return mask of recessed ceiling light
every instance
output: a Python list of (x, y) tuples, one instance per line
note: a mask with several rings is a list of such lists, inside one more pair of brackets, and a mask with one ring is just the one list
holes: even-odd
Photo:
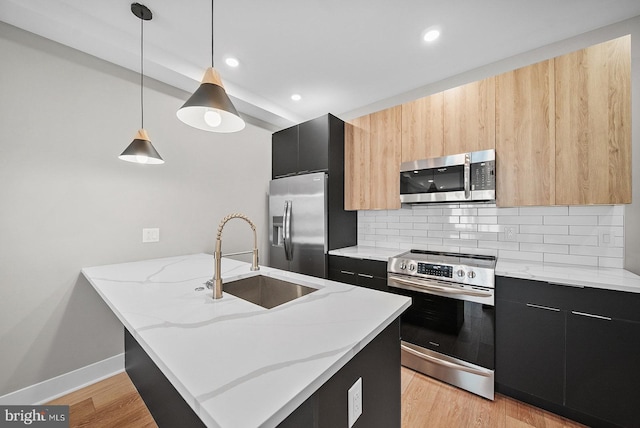
[(225, 60), (225, 62), (226, 64), (231, 67), (237, 67), (239, 66), (239, 62), (236, 58), (230, 57)]
[(433, 29), (428, 31), (424, 34), (424, 40), (428, 42), (432, 42), (439, 38), (440, 34), (441, 33), (437, 30)]
[(295, 101), (300, 101), (302, 97), (301, 96), (300, 94), (293, 94), (292, 96), (291, 94), (291, 99)]

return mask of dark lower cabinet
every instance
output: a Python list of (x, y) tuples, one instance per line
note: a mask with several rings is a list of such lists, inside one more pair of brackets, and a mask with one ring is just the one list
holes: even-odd
[(623, 427), (640, 427), (640, 323), (588, 316), (580, 314), (569, 313), (567, 321), (567, 352), (566, 356), (567, 374), (566, 406), (570, 408), (599, 418)]
[[(348, 390), (360, 377), (362, 380), (362, 413), (352, 428), (401, 428), (400, 335), (399, 319), (396, 319), (369, 343), (284, 420), (279, 424), (277, 428), (325, 428), (348, 427)], [(129, 332), (125, 328), (125, 364), (126, 370), (159, 427), (181, 427), (188, 428), (205, 426), (199, 418)], [(251, 411), (250, 404), (247, 411)]]
[(502, 277), (496, 277), (496, 391), (551, 411), (593, 427), (640, 427), (640, 299), (640, 294), (587, 288), (582, 289), (543, 282)]
[(382, 291), (388, 291), (387, 280), (387, 262), (364, 259), (357, 259), (348, 257), (329, 255), (329, 279), (336, 281)]
[(562, 311), (541, 306), (528, 306), (519, 302), (500, 301), (496, 306), (496, 381), (500, 383), (560, 405), (563, 405), (564, 387), (564, 376), (565, 316)]

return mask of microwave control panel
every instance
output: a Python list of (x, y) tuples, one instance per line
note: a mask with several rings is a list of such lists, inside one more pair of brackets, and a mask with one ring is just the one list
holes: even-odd
[(495, 174), (495, 161), (483, 161), (485, 162), (473, 163), (471, 165), (471, 190), (495, 190), (495, 183), (496, 179)]

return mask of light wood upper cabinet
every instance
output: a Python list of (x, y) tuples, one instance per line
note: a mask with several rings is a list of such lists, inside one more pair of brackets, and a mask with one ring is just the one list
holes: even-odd
[(554, 60), (549, 60), (496, 76), (496, 120), (497, 206), (553, 205), (555, 201), (555, 165)]
[(437, 93), (402, 105), (402, 148), (401, 158), (402, 162), (410, 161), (442, 156), (444, 155), (443, 115), (444, 97), (443, 93)]
[(400, 106), (391, 108), (352, 120), (346, 125), (345, 134), (345, 210), (356, 210), (396, 209), (400, 208), (399, 190), (399, 174), (401, 155), (401, 140), (402, 110)]
[(590, 204), (618, 204), (631, 202), (631, 164), (630, 35), (555, 58), (556, 126), (556, 205)]
[(495, 78), (491, 77), (480, 81), (474, 82), (444, 91), (444, 154), (448, 155), (495, 148)]

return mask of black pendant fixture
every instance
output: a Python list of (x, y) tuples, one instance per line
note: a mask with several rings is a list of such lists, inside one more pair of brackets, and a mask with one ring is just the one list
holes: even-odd
[(143, 22), (152, 19), (152, 12), (144, 5), (137, 3), (131, 3), (131, 12), (140, 19), (141, 25), (141, 64), (140, 68), (141, 128), (137, 132), (134, 139), (126, 149), (120, 154), (119, 159), (130, 162), (145, 164), (163, 164), (164, 160), (162, 158), (153, 146), (144, 127), (144, 101), (143, 82), (144, 74), (143, 70), (144, 58), (144, 49)]
[(236, 132), (244, 129), (245, 123), (233, 105), (224, 88), (220, 76), (214, 67), (214, 0), (211, 0), (211, 66), (205, 72), (200, 86), (176, 113), (178, 118), (187, 125), (210, 132), (227, 133)]

